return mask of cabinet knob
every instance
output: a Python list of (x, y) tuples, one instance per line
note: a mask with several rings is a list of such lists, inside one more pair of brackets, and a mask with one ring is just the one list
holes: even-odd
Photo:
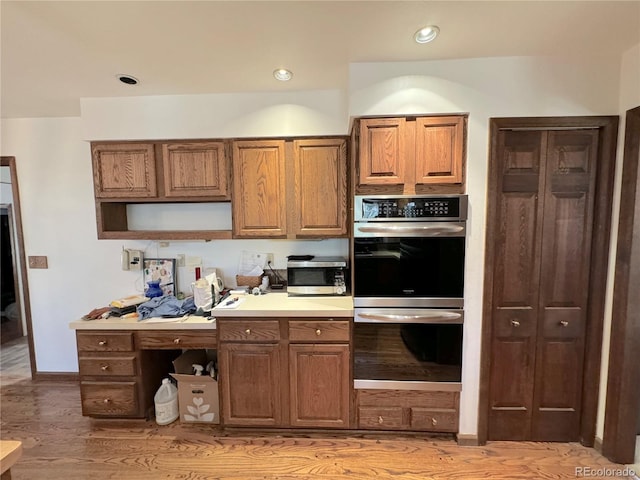
[(563, 327), (567, 327), (569, 323), (568, 321), (562, 320), (558, 323)]
[(103, 403), (107, 404), (111, 403), (111, 399), (109, 398), (105, 398), (103, 401)]
[(104, 346), (107, 345), (107, 341), (106, 340), (102, 340), (98, 342), (99, 347), (100, 346)]
[(251, 332), (251, 329), (249, 328), (248, 327), (245, 331), (245, 332), (248, 336)]
[(438, 422), (437, 419), (432, 417), (431, 420), (432, 425), (435, 426), (439, 423)]
[(181, 342), (180, 338), (175, 338), (173, 341), (174, 344), (179, 344)]
[(102, 365), (101, 368), (102, 371), (107, 371), (109, 369), (109, 365)]
[(384, 422), (384, 420), (382, 416), (379, 416), (378, 418), (378, 422), (379, 424), (383, 424)]
[(316, 329), (315, 333), (316, 333), (317, 336), (320, 336), (322, 332), (321, 331), (320, 329)]
[(518, 320), (512, 319), (510, 322), (513, 327), (518, 327), (520, 326), (520, 322)]

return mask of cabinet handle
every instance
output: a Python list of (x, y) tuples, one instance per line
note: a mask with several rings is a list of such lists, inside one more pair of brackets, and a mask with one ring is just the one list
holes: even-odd
[(103, 401), (103, 403), (107, 404), (111, 403), (111, 399), (109, 398), (105, 398)]
[(382, 416), (379, 416), (378, 418), (378, 422), (379, 424), (383, 424), (384, 422), (384, 420)]
[(251, 329), (249, 328), (248, 327), (245, 331), (245, 332), (248, 336), (251, 332)]
[(435, 426), (439, 423), (438, 422), (436, 418), (432, 417), (431, 420), (432, 425)]
[(510, 322), (513, 327), (518, 327), (520, 326), (520, 322), (518, 320), (512, 319)]
[(322, 332), (321, 331), (320, 329), (316, 329), (315, 333), (316, 333), (317, 336), (320, 336)]
[(569, 322), (565, 320), (562, 320), (558, 323), (563, 327), (567, 327), (569, 323)]
[(109, 365), (102, 365), (101, 368), (102, 371), (107, 371), (109, 369)]
[(99, 347), (100, 346), (104, 346), (107, 345), (107, 341), (106, 340), (102, 340), (98, 342)]
[(175, 344), (179, 344), (181, 341), (181, 339), (179, 338), (177, 338), (173, 340), (174, 345)]

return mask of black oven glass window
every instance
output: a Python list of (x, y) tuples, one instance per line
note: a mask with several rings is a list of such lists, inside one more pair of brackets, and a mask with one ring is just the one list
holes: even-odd
[(463, 324), (356, 323), (354, 327), (354, 379), (365, 380), (417, 381), (434, 382), (461, 382), (462, 336)]
[(354, 242), (354, 295), (362, 297), (428, 297), (463, 298), (465, 241), (464, 237), (426, 237), (381, 238), (356, 238)]

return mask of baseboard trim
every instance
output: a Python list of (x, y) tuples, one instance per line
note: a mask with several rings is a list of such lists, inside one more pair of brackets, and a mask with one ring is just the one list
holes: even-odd
[(44, 381), (63, 382), (79, 382), (79, 373), (50, 372), (45, 373), (37, 372), (33, 376), (32, 380), (38, 382)]
[(477, 446), (481, 446), (477, 435), (471, 434), (457, 434), (456, 436), (458, 445), (464, 447)]
[(594, 442), (593, 448), (599, 453), (602, 454), (603, 440), (597, 436), (596, 435)]

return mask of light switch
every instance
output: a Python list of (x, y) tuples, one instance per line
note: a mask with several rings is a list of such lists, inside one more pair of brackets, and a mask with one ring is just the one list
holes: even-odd
[(29, 268), (34, 269), (47, 269), (48, 267), (48, 263), (47, 256), (28, 256), (28, 262)]

